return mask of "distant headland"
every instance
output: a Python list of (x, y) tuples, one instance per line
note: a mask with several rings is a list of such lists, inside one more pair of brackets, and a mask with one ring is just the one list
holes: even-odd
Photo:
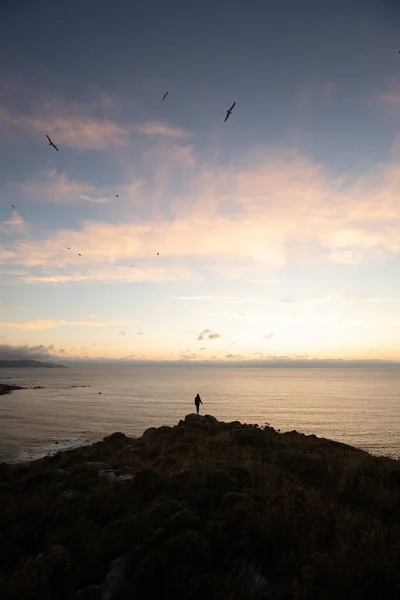
[(68, 368), (64, 365), (50, 362), (44, 362), (32, 359), (20, 359), (16, 360), (0, 360), (0, 368)]

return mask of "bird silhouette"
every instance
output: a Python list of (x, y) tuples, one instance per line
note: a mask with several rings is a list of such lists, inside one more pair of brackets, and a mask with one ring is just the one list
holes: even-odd
[(163, 102), (168, 94), (168, 92), (166, 92), (163, 97), (162, 100)]
[(70, 250), (70, 247), (67, 247), (68, 250)]
[(229, 117), (232, 113), (232, 111), (236, 104), (236, 102), (234, 102), (230, 108), (226, 111), (227, 113), (225, 118), (224, 121), (225, 122), (227, 121)]
[(119, 195), (116, 195), (116, 198), (119, 198)]
[(53, 143), (50, 137), (46, 134), (46, 136), (49, 142), (49, 145), (54, 147), (56, 151), (59, 151), (58, 147)]
[(78, 255), (81, 256), (82, 256), (80, 252)]
[(12, 208), (16, 210), (16, 209), (15, 205), (11, 204)]

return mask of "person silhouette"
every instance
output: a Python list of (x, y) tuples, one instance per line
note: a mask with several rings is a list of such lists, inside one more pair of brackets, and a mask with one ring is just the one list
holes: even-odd
[(203, 404), (199, 394), (197, 394), (195, 398), (194, 402), (196, 406), (197, 414), (199, 414), (199, 408), (200, 404)]

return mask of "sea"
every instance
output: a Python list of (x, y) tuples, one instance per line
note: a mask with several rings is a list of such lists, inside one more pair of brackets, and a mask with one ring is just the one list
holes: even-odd
[(0, 382), (32, 388), (39, 385), (43, 388), (16, 391), (0, 397), (0, 462), (16, 462), (36, 459), (61, 450), (95, 442), (118, 430), (130, 436), (139, 436), (149, 427), (176, 424), (194, 409), (194, 396), (199, 393), (203, 401), (201, 411), (223, 421), (237, 420), (243, 423), (269, 424), (282, 432), (294, 430), (344, 442), (378, 455), (400, 458), (400, 369), (395, 367), (373, 368), (269, 368), (187, 366), (88, 366), (64, 369), (4, 369), (0, 370)]

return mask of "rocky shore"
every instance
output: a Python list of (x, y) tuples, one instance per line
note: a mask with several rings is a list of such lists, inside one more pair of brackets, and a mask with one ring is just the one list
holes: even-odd
[(18, 390), (27, 389), (16, 385), (12, 385), (0, 383), (0, 396), (3, 395), (9, 394), (10, 392)]
[(118, 432), (93, 445), (62, 452), (40, 460), (20, 465), (0, 464), (0, 586), (3, 600), (111, 600), (173, 599), (178, 600), (245, 600), (266, 598), (276, 600), (396, 599), (400, 597), (400, 461), (370, 455), (341, 443), (293, 432), (281, 434), (272, 428), (238, 423), (221, 423), (211, 416), (189, 415), (173, 427), (150, 428), (137, 440)]

